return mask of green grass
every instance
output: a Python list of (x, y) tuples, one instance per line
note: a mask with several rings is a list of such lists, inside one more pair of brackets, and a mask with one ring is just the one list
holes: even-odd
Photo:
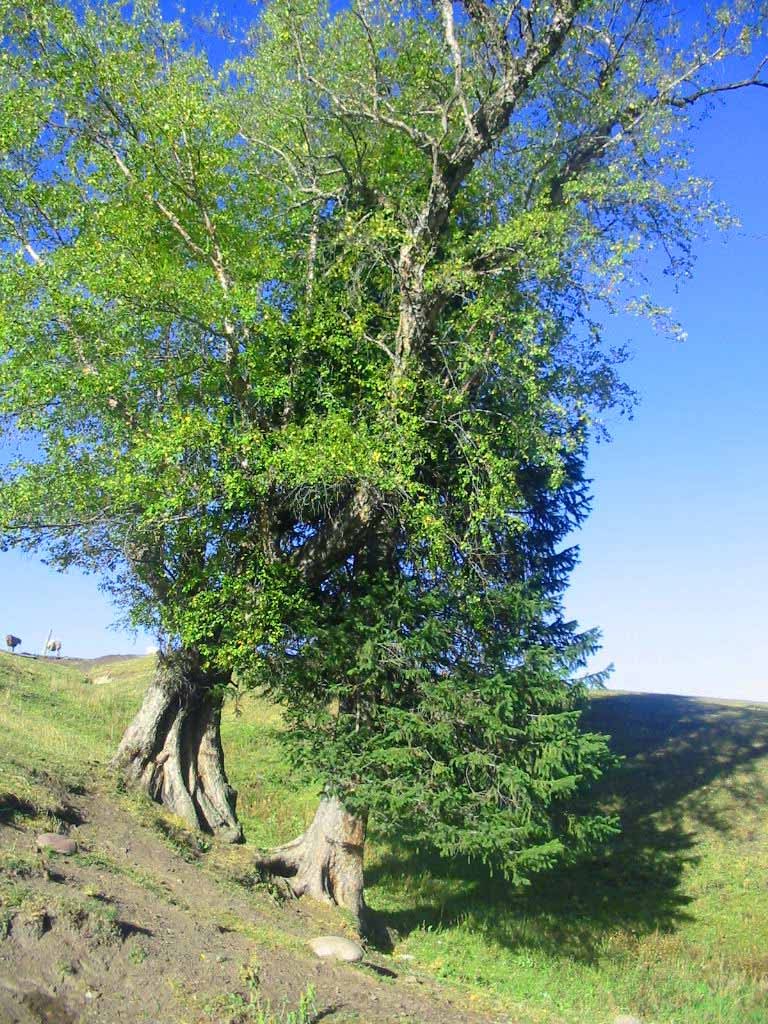
[[(604, 1024), (623, 1012), (655, 1024), (766, 1024), (768, 996), (768, 707), (646, 695), (604, 695), (591, 701), (591, 725), (614, 736), (614, 745), (628, 760), (600, 787), (601, 802), (622, 815), (624, 833), (612, 849), (594, 860), (538, 877), (528, 889), (516, 889), (463, 862), (449, 863), (373, 835), (367, 851), (367, 900), (401, 936), (393, 954), (410, 958), (408, 964), (464, 988), (470, 1001), (505, 1009), (518, 1019), (545, 1024)], [(279, 719), (273, 709), (254, 699), (243, 703), (242, 715), (226, 714), (223, 729), (230, 776), (240, 795), (239, 809), (249, 842), (267, 846), (297, 835), (311, 818), (317, 797), (314, 788), (296, 788), (279, 748)]]
[[(36, 660), (2, 654), (0, 662), (0, 824), (14, 827), (22, 824), (40, 831), (59, 831), (74, 820), (72, 803), (82, 786), (102, 776), (107, 759), (134, 711), (145, 686), (152, 659), (137, 659), (119, 663), (119, 672), (110, 686), (94, 687), (81, 667), (46, 659)], [(0, 934), (7, 926), (9, 918), (19, 909), (28, 916), (36, 914), (38, 895), (23, 880), (46, 872), (43, 860), (39, 855), (0, 854)], [(82, 905), (70, 906), (61, 901), (60, 913), (103, 920), (103, 908), (86, 898)], [(107, 921), (103, 931), (107, 935), (111, 927)]]
[(247, 995), (232, 993), (214, 1000), (207, 1008), (208, 1016), (217, 1024), (313, 1024), (317, 1019), (316, 991), (312, 985), (308, 985), (301, 995), (297, 1006), (292, 1009), (287, 1006), (276, 1008), (267, 1000), (263, 999), (259, 992), (259, 965), (247, 965), (242, 972), (243, 981), (247, 989)]
[(95, 765), (104, 766), (135, 709), (145, 685), (151, 659), (135, 659), (126, 663), (118, 680), (111, 686), (94, 686), (80, 668), (44, 659), (35, 660), (0, 654), (0, 823), (11, 824), (21, 817), (40, 829), (57, 831), (70, 813), (70, 794), (91, 779)]
[[(7, 759), (20, 758), (25, 771), (31, 768), (45, 771), (53, 764), (82, 774), (88, 761), (105, 762), (113, 751), (142, 694), (152, 662), (151, 658), (132, 659), (89, 670), (48, 659), (35, 660), (0, 654), (0, 732), (3, 737), (2, 758)], [(103, 675), (108, 671), (113, 678), (109, 684), (94, 685), (91, 678)]]
[[(468, 1003), (503, 1009), (514, 1020), (536, 1024), (609, 1024), (618, 1013), (631, 1013), (652, 1024), (766, 1024), (768, 999), (768, 707), (645, 695), (607, 695), (591, 701), (590, 724), (611, 734), (627, 761), (600, 787), (601, 802), (620, 813), (625, 827), (615, 847), (590, 861), (538, 877), (526, 890), (515, 889), (463, 862), (445, 862), (372, 833), (367, 857), (368, 901), (399, 934), (393, 966), (403, 963), (463, 988)], [(0, 821), (28, 815), (55, 822), (66, 810), (66, 801), (50, 781), (55, 775), (76, 786), (107, 760), (141, 696), (152, 660), (140, 659), (105, 666), (112, 678), (102, 685), (87, 682), (83, 669), (0, 656)], [(254, 698), (244, 698), (239, 716), (231, 706), (224, 715), (223, 734), (230, 778), (240, 794), (238, 808), (250, 844), (269, 845), (295, 837), (311, 818), (318, 793), (311, 787), (296, 787), (279, 746), (280, 718), (273, 708)], [(8, 896), (23, 899), (25, 864), (6, 872)]]

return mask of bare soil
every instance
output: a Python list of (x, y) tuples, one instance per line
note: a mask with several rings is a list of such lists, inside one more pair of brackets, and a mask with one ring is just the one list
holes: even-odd
[[(259, 1020), (252, 1004), (270, 1002), (275, 1021), (283, 1021), (282, 1010), (294, 1008), (309, 983), (316, 989), (317, 1020), (348, 1024), (490, 1024), (491, 1017), (468, 1009), (462, 996), (410, 971), (406, 963), (368, 950), (362, 966), (317, 960), (305, 944), (315, 935), (343, 931), (339, 917), (302, 901), (279, 902), (262, 884), (250, 889), (232, 879), (247, 868), (248, 851), (215, 848), (192, 861), (172, 847), (155, 829), (139, 823), (120, 798), (101, 786), (88, 792), (68, 793), (61, 803), (71, 824), (65, 827), (80, 849), (75, 857), (36, 854), (35, 869), (25, 871), (19, 884), (35, 896), (12, 916), (5, 936), (0, 942), (0, 1024), (195, 1024)], [(22, 822), (0, 825), (0, 849), (11, 864), (15, 853), (29, 864), (37, 833)]]

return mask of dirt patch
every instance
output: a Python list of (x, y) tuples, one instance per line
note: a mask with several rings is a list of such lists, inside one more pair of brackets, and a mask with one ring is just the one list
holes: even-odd
[[(311, 936), (328, 932), (331, 921), (340, 929), (339, 919), (299, 902), (278, 903), (265, 886), (247, 890), (230, 879), (247, 870), (249, 851), (215, 850), (188, 859), (169, 847), (154, 830), (140, 824), (118, 800), (102, 791), (70, 795), (73, 824), (68, 829), (81, 851), (73, 858), (35, 854), (33, 829), (0, 827), (0, 852), (24, 895), (23, 906), (6, 913), (6, 936), (0, 943), (0, 1019), (5, 1024), (164, 1024), (250, 1021), (247, 1006), (258, 998), (276, 1008), (295, 1007), (309, 984), (315, 988), (319, 1019), (340, 1024), (483, 1024), (492, 1018), (470, 1011), (458, 996), (384, 956), (370, 952), (360, 967), (316, 960), (305, 944)], [(233, 858), (229, 881), (224, 880), (223, 858)]]

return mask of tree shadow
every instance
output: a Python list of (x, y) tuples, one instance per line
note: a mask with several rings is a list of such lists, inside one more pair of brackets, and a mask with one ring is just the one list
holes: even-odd
[(344, 1005), (343, 1003), (334, 1003), (320, 1010), (313, 1015), (310, 1020), (310, 1024), (318, 1024), (342, 1010)]
[(67, 797), (71, 794), (80, 795), (86, 791), (83, 787), (75, 785), (64, 787), (60, 780), (45, 770), (27, 766), (10, 758), (4, 766), (18, 772), (21, 777), (40, 787), (45, 794), (40, 804), (5, 789), (0, 790), (0, 823), (14, 827), (17, 820), (22, 821), (27, 818), (34, 818), (46, 813), (60, 822), (72, 826), (82, 825), (86, 820), (78, 808), (72, 805)]
[(0, 825), (7, 824), (12, 824), (16, 816), (25, 817), (31, 817), (35, 815), (37, 810), (35, 806), (31, 801), (21, 798), (10, 792), (4, 791), (0, 793)]
[(122, 939), (124, 940), (134, 935), (141, 935), (151, 937), (154, 935), (154, 931), (134, 923), (122, 920), (118, 920), (116, 923), (117, 928)]
[(768, 755), (768, 705), (753, 705), (711, 701), (681, 696), (646, 694), (617, 694), (592, 699), (585, 715), (585, 723), (589, 729), (610, 733), (614, 751), (626, 758), (622, 767), (603, 781), (597, 791), (599, 796), (617, 799), (628, 827), (640, 823), (653, 813), (664, 812), (679, 816), (683, 812), (691, 824), (726, 833), (732, 829), (732, 819), (713, 803), (707, 791), (708, 786), (723, 777), (741, 775), (741, 781), (731, 778), (728, 788), (744, 810), (764, 807), (768, 786), (755, 772), (757, 760)]
[[(715, 703), (677, 696), (618, 694), (593, 699), (584, 715), (587, 729), (611, 734), (613, 749), (626, 760), (601, 780), (593, 792), (602, 807), (621, 816), (622, 833), (602, 854), (536, 876), (524, 889), (490, 877), (482, 868), (459, 860), (448, 861), (397, 844), (367, 872), (369, 884), (397, 890), (400, 879), (407, 875), (427, 898), (420, 906), (383, 914), (384, 923), (404, 936), (416, 928), (447, 927), (463, 922), (505, 948), (536, 948), (586, 962), (594, 961), (609, 938), (619, 931), (638, 937), (655, 931), (670, 932), (692, 916), (681, 882), (686, 866), (697, 862), (698, 829), (728, 833), (734, 825), (729, 812), (736, 800), (741, 810), (764, 808), (768, 795), (768, 776), (757, 773), (757, 760), (768, 755), (768, 707)], [(728, 776), (727, 800), (707, 790), (710, 785)]]
[[(0, 795), (0, 825), (9, 825), (14, 828), (16, 820), (23, 820), (27, 818), (33, 818), (40, 815), (42, 809), (33, 802), (9, 792), (3, 791)], [(86, 821), (80, 811), (64, 800), (43, 809), (51, 816), (64, 824), (73, 825), (81, 825)]]

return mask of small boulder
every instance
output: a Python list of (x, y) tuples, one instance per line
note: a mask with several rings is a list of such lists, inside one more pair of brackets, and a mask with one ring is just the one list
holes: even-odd
[(321, 958), (330, 958), (348, 962), (360, 962), (363, 958), (363, 949), (359, 944), (347, 938), (336, 936), (321, 936), (310, 940), (309, 944), (314, 953)]
[(613, 1024), (643, 1024), (637, 1017), (630, 1015), (620, 1015), (615, 1018)]
[(66, 856), (73, 854), (77, 852), (77, 845), (74, 840), (66, 836), (54, 833), (43, 833), (37, 837), (36, 845), (38, 850), (48, 850)]

